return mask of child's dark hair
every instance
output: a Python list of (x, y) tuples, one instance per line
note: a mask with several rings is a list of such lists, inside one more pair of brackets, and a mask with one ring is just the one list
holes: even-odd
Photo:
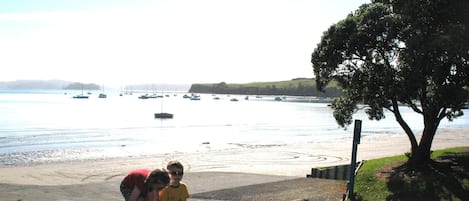
[(159, 184), (168, 185), (170, 180), (169, 177), (168, 172), (164, 169), (154, 169), (147, 178), (145, 182), (146, 185), (149, 191), (150, 190), (151, 192), (151, 184)]
[(167, 169), (169, 169), (171, 167), (178, 168), (182, 170), (184, 170), (184, 167), (179, 161), (175, 160), (171, 160), (173, 161), (169, 161), (167, 165)]

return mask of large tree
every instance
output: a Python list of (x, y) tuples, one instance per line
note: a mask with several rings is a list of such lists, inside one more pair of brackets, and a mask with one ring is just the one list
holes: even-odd
[[(463, 108), (468, 99), (469, 73), (468, 61), (469, 57), (469, 1), (457, 0), (376, 0), (371, 3), (362, 5), (359, 9), (325, 31), (319, 44), (312, 54), (312, 62), (318, 89), (322, 90), (330, 80), (337, 80), (345, 93), (344, 97), (337, 98), (333, 101), (332, 106), (334, 116), (339, 125), (346, 126), (352, 123), (352, 116), (358, 109), (357, 105), (364, 105), (365, 111), (370, 119), (379, 120), (385, 117), (384, 110), (390, 111), (408, 136), (411, 146), (409, 161), (412, 165), (425, 164), (430, 161), (431, 146), (438, 127), (441, 120), (445, 118), (451, 120), (463, 114)], [(406, 122), (400, 111), (400, 106), (407, 106), (417, 113), (422, 115), (424, 126), (419, 142), (414, 132)]]

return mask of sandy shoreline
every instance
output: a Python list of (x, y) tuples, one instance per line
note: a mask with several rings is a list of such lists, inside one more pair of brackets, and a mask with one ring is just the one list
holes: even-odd
[[(352, 142), (323, 142), (319, 143), (309, 142), (305, 143), (276, 146), (253, 147), (240, 150), (227, 150), (198, 153), (178, 153), (138, 158), (125, 158), (102, 160), (33, 165), (29, 166), (5, 167), (0, 167), (0, 198), (8, 200), (20, 200), (14, 195), (20, 195), (47, 191), (54, 195), (53, 187), (68, 186), (72, 185), (79, 191), (94, 192), (93, 188), (103, 188), (96, 191), (100, 196), (106, 190), (111, 191), (103, 194), (111, 200), (120, 200), (117, 185), (125, 174), (131, 169), (145, 167), (149, 168), (164, 167), (167, 161), (175, 159), (179, 160), (185, 165), (187, 174), (184, 179), (191, 187), (191, 191), (195, 193), (247, 184), (259, 182), (270, 182), (283, 179), (305, 177), (313, 167), (319, 167), (350, 163)], [(380, 137), (366, 137), (370, 135), (365, 132), (358, 149), (358, 160), (364, 160), (406, 153), (410, 147), (407, 137), (403, 134), (398, 137), (389, 137), (385, 134), (379, 134)], [(456, 129), (440, 129), (435, 138), (432, 149), (440, 149), (452, 147), (469, 145), (469, 128), (460, 128)], [(224, 175), (238, 173), (242, 175), (249, 175), (254, 178), (243, 178), (239, 175), (239, 182), (232, 174), (227, 180)], [(207, 183), (214, 182), (217, 175), (216, 185), (212, 187), (204, 187)], [(60, 193), (55, 193), (57, 200), (66, 200)], [(273, 175), (269, 177), (255, 178), (255, 174)], [(21, 187), (28, 190), (24, 192), (15, 192)], [(210, 174), (217, 172), (221, 174)], [(265, 179), (272, 178), (272, 181)], [(23, 201), (28, 199), (23, 197)]]

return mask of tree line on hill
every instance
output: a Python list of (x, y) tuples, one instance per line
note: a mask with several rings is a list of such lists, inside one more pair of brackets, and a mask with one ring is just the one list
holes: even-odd
[(342, 90), (334, 84), (329, 85), (326, 92), (320, 91), (316, 88), (315, 79), (304, 79), (294, 79), (289, 81), (269, 82), (262, 82), (242, 84), (228, 84), (224, 82), (219, 83), (207, 84), (192, 84), (189, 90), (190, 93), (201, 93), (224, 94), (231, 94), (254, 95), (275, 95), (298, 96), (306, 96), (329, 97), (335, 97), (342, 96), (343, 94)]

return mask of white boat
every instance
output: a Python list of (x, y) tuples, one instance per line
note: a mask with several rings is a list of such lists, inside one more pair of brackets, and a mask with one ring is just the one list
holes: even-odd
[(201, 100), (201, 99), (200, 95), (197, 95), (193, 94), (190, 98), (190, 100)]

